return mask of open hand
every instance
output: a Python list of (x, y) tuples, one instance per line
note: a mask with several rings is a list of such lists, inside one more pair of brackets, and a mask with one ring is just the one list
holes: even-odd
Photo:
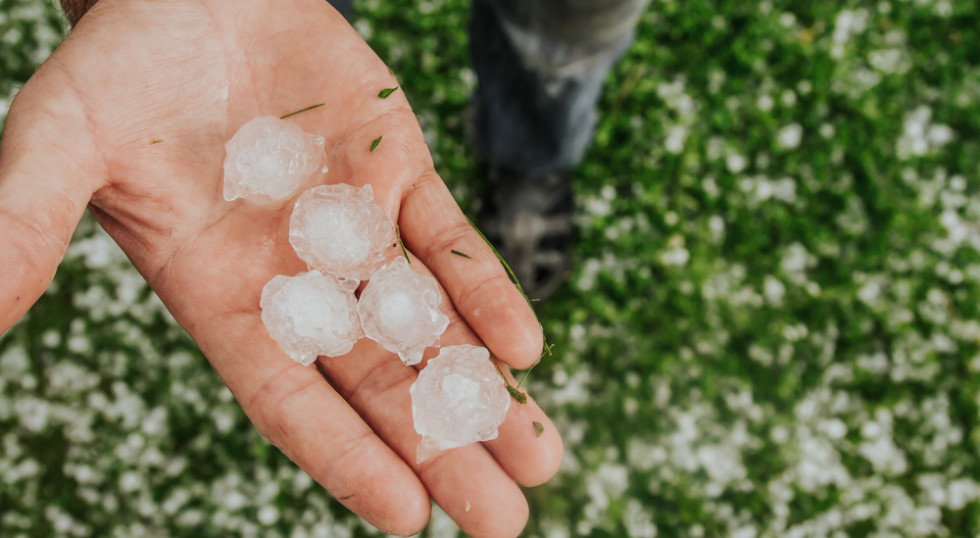
[[(199, 346), (261, 433), (353, 511), (384, 531), (399, 534), (417, 533), (428, 521), (430, 496), (471, 536), (516, 536), (527, 522), (527, 504), (517, 484), (536, 485), (552, 477), (562, 457), (561, 439), (536, 404), (512, 405), (498, 440), (444, 452), (418, 466), (408, 389), (417, 372), (371, 341), (362, 339), (348, 356), (319, 360), (315, 368), (293, 363), (269, 336), (260, 320), (259, 297), (263, 285), (276, 274), (295, 274), (306, 269), (288, 243), (289, 204), (270, 209), (221, 199), (223, 144), (242, 124), (257, 115), (281, 115), (322, 101), (326, 105), (289, 119), (326, 139), (330, 183), (372, 184), (378, 201), (398, 224), (416, 270), (433, 274), (445, 290), (443, 306), (452, 321), (442, 344), (485, 343), (500, 360), (522, 369), (537, 360), (542, 344), (538, 322), (487, 246), (471, 228), (435, 171), (416, 119), (401, 91), (381, 100), (378, 91), (398, 85), (391, 73), (339, 14), (321, 0), (101, 0), (83, 19), (17, 96), (10, 111), (0, 155), (0, 328), (8, 329), (42, 293), (51, 280), (84, 209), (88, 206)], [(371, 141), (383, 135), (382, 143), (371, 153)], [(538, 438), (532, 422), (545, 424)]]

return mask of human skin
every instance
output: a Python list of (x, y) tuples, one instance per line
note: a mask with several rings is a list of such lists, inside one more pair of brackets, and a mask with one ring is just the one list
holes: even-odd
[[(178, 321), (194, 339), (259, 431), (342, 503), (383, 531), (408, 536), (427, 525), (432, 498), (471, 536), (515, 536), (528, 520), (528, 506), (518, 485), (539, 485), (556, 473), (562, 454), (561, 438), (542, 410), (530, 398), (527, 405), (513, 404), (496, 440), (441, 453), (420, 465), (414, 462), (419, 438), (412, 426), (409, 387), (418, 372), (369, 340), (362, 340), (349, 355), (304, 367), (290, 360), (267, 333), (260, 321), (259, 298), (263, 285), (276, 274), (295, 274), (306, 269), (288, 243), (289, 204), (267, 209), (221, 199), (223, 144), (245, 121), (260, 115), (281, 115), (322, 101), (326, 105), (289, 119), (325, 138), (330, 170), (326, 182), (372, 183), (378, 201), (399, 228), (413, 259), (412, 269), (437, 277), (451, 323), (441, 344), (485, 344), (501, 361), (518, 368), (529, 367), (539, 356), (543, 339), (532, 311), (482, 239), (471, 228), (434, 169), (415, 116), (401, 90), (382, 100), (377, 92), (398, 84), (388, 69), (338, 13), (321, 0), (101, 0), (82, 17), (65, 40), (21, 90), (11, 106), (0, 152), (0, 287), (0, 331), (5, 331), (28, 310), (49, 284), (86, 207), (119, 244)], [(381, 134), (384, 142), (372, 153), (368, 147)], [(545, 425), (538, 438), (532, 422)]]

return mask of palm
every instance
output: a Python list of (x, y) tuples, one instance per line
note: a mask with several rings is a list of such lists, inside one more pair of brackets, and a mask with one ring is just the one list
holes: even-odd
[[(86, 203), (199, 345), (262, 433), (352, 509), (385, 530), (410, 534), (426, 521), (429, 494), (470, 534), (512, 534), (523, 525), (527, 506), (512, 480), (533, 484), (548, 479), (560, 458), (560, 441), (550, 426), (539, 440), (529, 423), (548, 421), (535, 405), (514, 407), (496, 442), (449, 452), (422, 466), (413, 464), (417, 436), (412, 429), (407, 388), (416, 373), (373, 344), (362, 340), (348, 357), (319, 361), (320, 372), (290, 362), (261, 326), (257, 299), (263, 286), (274, 274), (294, 274), (304, 269), (287, 242), (288, 207), (262, 209), (221, 199), (223, 144), (244, 121), (260, 115), (280, 115), (315, 103), (325, 105), (290, 120), (325, 137), (330, 169), (327, 182), (372, 183), (378, 201), (400, 225), (407, 245), (448, 291), (444, 303), (459, 309), (443, 343), (478, 342), (470, 327), (503, 359), (519, 367), (534, 360), (541, 341), (533, 317), (478, 237), (471, 231), (434, 171), (414, 115), (400, 91), (385, 100), (377, 97), (379, 90), (397, 85), (389, 71), (339, 15), (319, 0), (118, 2), (101, 0), (24, 89), (12, 109), (0, 162), (0, 220), (14, 231), (0, 257), (0, 267), (17, 268), (22, 278), (0, 289), (0, 329), (11, 325), (43, 289)], [(472, 254), (472, 261), (450, 255), (450, 248)], [(385, 136), (376, 153), (368, 151), (373, 139)]]
[[(130, 3), (104, 4), (90, 14), (55, 57), (72, 69), (70, 77), (97, 131), (100, 154), (109, 155), (119, 175), (93, 195), (92, 206), (98, 218), (121, 243), (151, 247), (129, 249), (136, 265), (193, 334), (194, 317), (223, 319), (232, 314), (255, 311), (257, 292), (273, 274), (296, 272), (301, 266), (285, 238), (288, 206), (259, 210), (243, 202), (229, 203), (221, 199), (223, 144), (245, 121), (260, 115), (280, 115), (318, 102), (326, 105), (290, 120), (325, 137), (329, 157), (329, 182), (374, 183), (377, 197), (396, 217), (405, 188), (432, 167), (414, 116), (401, 94), (381, 101), (377, 91), (396, 84), (385, 66), (337, 15), (317, 2), (290, 11), (267, 2), (262, 10), (241, 10), (235, 1), (209, 5), (192, 1), (148, 11)], [(372, 154), (368, 150), (375, 133), (388, 135), (383, 148)], [(113, 71), (120, 65), (131, 66), (124, 77)], [(106, 79), (119, 78), (119, 83), (106, 87)], [(112, 7), (112, 21), (101, 24)], [(174, 35), (170, 28), (181, 28), (181, 35)], [(151, 27), (160, 35), (146, 34)]]

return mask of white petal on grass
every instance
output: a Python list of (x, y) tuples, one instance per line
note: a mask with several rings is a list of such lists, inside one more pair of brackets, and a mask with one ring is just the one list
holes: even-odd
[(681, 125), (677, 125), (670, 128), (664, 143), (665, 149), (672, 154), (679, 154), (683, 150), (685, 142), (687, 138), (687, 128)]
[(930, 144), (935, 147), (943, 146), (953, 140), (954, 136), (954, 132), (949, 126), (941, 124), (935, 124), (930, 126), (926, 134), (926, 136)]
[(732, 173), (736, 174), (742, 172), (746, 167), (748, 163), (745, 157), (736, 153), (730, 153), (726, 158), (726, 168)]
[(771, 275), (767, 275), (764, 280), (763, 293), (768, 303), (777, 304), (781, 302), (785, 294), (785, 286), (781, 281)]
[(803, 129), (798, 123), (793, 123), (781, 128), (777, 135), (777, 142), (780, 147), (788, 149), (793, 149), (799, 146), (802, 139)]
[(660, 257), (661, 262), (665, 265), (672, 266), (682, 266), (686, 264), (689, 259), (690, 255), (689, 251), (683, 247), (678, 247), (665, 250)]
[(756, 104), (760, 111), (767, 112), (773, 109), (774, 104), (774, 100), (770, 95), (766, 94), (761, 94), (757, 99)]

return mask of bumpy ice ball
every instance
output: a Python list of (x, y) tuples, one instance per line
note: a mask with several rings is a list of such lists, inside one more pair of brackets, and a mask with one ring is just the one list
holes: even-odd
[(498, 434), (498, 428), (505, 418), (511, 399), (500, 374), (492, 364), (486, 348), (469, 345), (442, 347), (438, 356), (429, 360), (410, 389), (415, 430), (423, 437), (418, 454), (418, 460), (423, 460), (435, 450), (444, 450), (464, 446), (475, 442), (495, 439)]
[(260, 204), (274, 203), (288, 199), (304, 188), (316, 182), (326, 170), (323, 137), (307, 133), (295, 124), (272, 116), (262, 116), (245, 123), (225, 145), (226, 153), (224, 164), (224, 199), (230, 201), (241, 198)]
[(320, 186), (307, 190), (297, 200), (290, 220), (289, 239), (298, 256), (310, 266), (324, 273), (347, 279), (366, 280), (376, 270), (384, 264), (386, 249), (396, 243), (395, 227), (383, 210), (375, 201), (372, 187), (368, 184), (359, 189), (346, 184)]
[(449, 319), (440, 309), (441, 298), (437, 282), (434, 278), (413, 271), (403, 256), (372, 274), (369, 282), (361, 294), (357, 307), (365, 335), (381, 344), (386, 350), (397, 353), (407, 366), (419, 363), (426, 347), (438, 345), (440, 337), (449, 324)]
[(312, 271), (293, 276), (278, 275), (268, 282), (263, 289), (260, 302), (262, 320), (271, 335), (292, 359), (304, 365), (310, 365), (320, 355), (331, 357), (348, 353), (359, 338), (363, 335), (356, 312), (355, 282), (341, 282), (337, 278)]

